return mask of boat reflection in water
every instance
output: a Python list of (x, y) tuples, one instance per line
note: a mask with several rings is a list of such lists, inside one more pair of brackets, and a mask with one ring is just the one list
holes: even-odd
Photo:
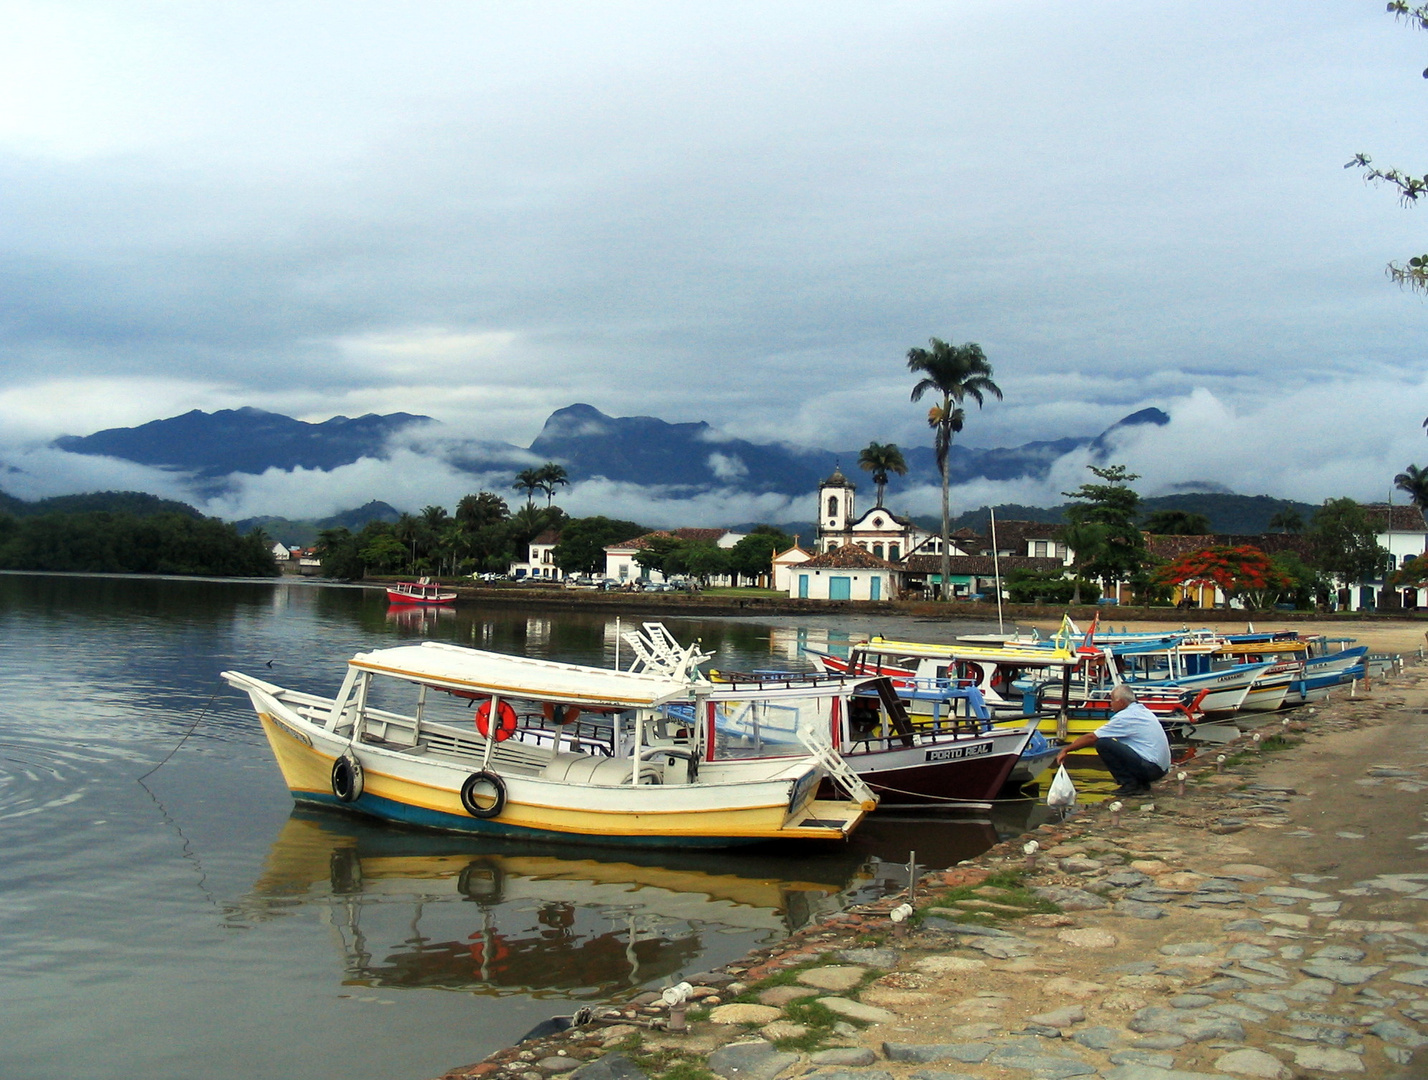
[(678, 852), (647, 856), (622, 852), (614, 859), (557, 857), (546, 845), (526, 846), (398, 830), (299, 808), (284, 825), (252, 890), (228, 911), (233, 926), (279, 918), (315, 906), (334, 931), (344, 956), (346, 985), (463, 990), (486, 995), (597, 999), (626, 988), (660, 982), (727, 960), (758, 943), (777, 940), (817, 915), (843, 906), (842, 888), (867, 874), (830, 861), (821, 866), (835, 882), (790, 881), (745, 876), (750, 861), (701, 853), (683, 862)]

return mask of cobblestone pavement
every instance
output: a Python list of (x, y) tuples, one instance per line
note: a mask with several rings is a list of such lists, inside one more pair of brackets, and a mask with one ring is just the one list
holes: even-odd
[[(1104, 804), (1038, 830), (1030, 868), (1020, 838), (956, 869), (923, 878), (918, 899), (979, 882), (996, 869), (1026, 868), (1026, 884), (1061, 912), (1026, 915), (991, 885), (944, 908), (922, 908), (918, 927), (899, 937), (888, 915), (900, 898), (830, 918), (722, 972), (692, 976), (697, 1019), (684, 1034), (665, 1031), (667, 1008), (647, 995), (611, 1009), (596, 1023), (447, 1074), (448, 1080), (480, 1076), (533, 1080), (566, 1072), (577, 1080), (616, 1080), (668, 1073), (689, 1080), (712, 1073), (730, 1080), (816, 1077), (828, 1080), (982, 1080), (1099, 1077), (1109, 1080), (1199, 1080), (1212, 1077), (1428, 1077), (1428, 682), (1428, 666), (1417, 665), (1363, 693), (1299, 712), (1286, 727), (1277, 716), (1263, 732), (1303, 742), (1282, 752), (1258, 752), (1248, 736), (1188, 763), (1184, 795), (1172, 775), (1148, 800), (1129, 800), (1115, 817)], [(786, 1010), (813, 999), (838, 1018), (823, 1046), (792, 1049), (808, 1029)], [(993, 915), (998, 926), (958, 923), (971, 910)], [(759, 990), (761, 980), (796, 970), (792, 983)]]

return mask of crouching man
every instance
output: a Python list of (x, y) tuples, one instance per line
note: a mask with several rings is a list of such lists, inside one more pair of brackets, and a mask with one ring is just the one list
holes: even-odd
[(1068, 753), (1092, 746), (1119, 786), (1114, 794), (1118, 796), (1138, 796), (1150, 793), (1150, 784), (1166, 774), (1171, 762), (1169, 742), (1163, 727), (1151, 711), (1136, 701), (1135, 694), (1127, 684), (1119, 683), (1113, 688), (1110, 698), (1111, 718), (1094, 732), (1079, 736), (1061, 751), (1056, 762), (1062, 764)]

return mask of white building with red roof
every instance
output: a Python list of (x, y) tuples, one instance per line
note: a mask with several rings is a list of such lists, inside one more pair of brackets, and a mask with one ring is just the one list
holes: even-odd
[(788, 595), (799, 599), (880, 601), (897, 599), (900, 589), (900, 571), (896, 566), (856, 545), (847, 545), (813, 556), (789, 569)]

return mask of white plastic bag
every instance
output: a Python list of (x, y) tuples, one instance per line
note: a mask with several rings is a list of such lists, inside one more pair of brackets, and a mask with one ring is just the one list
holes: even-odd
[(1068, 807), (1075, 804), (1077, 796), (1076, 789), (1063, 764), (1058, 769), (1047, 793), (1047, 805), (1055, 807)]

